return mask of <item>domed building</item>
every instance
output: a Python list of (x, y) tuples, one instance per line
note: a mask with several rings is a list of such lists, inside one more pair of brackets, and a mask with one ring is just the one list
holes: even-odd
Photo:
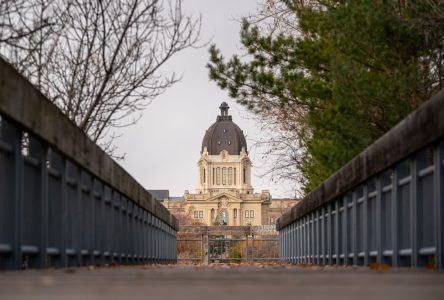
[[(288, 199), (278, 199), (272, 201), (269, 191), (264, 190), (260, 193), (255, 193), (251, 183), (251, 173), (252, 163), (248, 155), (248, 149), (244, 133), (232, 120), (232, 116), (228, 114), (229, 106), (224, 101), (220, 106), (220, 115), (218, 115), (215, 123), (211, 125), (205, 133), (202, 143), (200, 154), (197, 164), (198, 170), (197, 186), (194, 193), (185, 192), (184, 196), (180, 198), (167, 196), (161, 191), (149, 191), (159, 200), (175, 215), (188, 214), (190, 219), (196, 224), (237, 226), (244, 225), (270, 225), (289, 207), (295, 204), (296, 200)], [(179, 216), (179, 220), (184, 219)]]

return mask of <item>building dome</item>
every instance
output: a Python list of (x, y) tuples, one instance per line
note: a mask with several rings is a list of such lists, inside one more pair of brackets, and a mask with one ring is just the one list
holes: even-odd
[(246, 152), (247, 150), (247, 144), (242, 130), (232, 121), (232, 117), (228, 113), (229, 105), (223, 101), (220, 107), (221, 115), (217, 116), (217, 119), (215, 123), (209, 127), (205, 134), (202, 144), (202, 153), (206, 146), (209, 155), (218, 155), (222, 150), (226, 150), (231, 155), (239, 155), (244, 146)]

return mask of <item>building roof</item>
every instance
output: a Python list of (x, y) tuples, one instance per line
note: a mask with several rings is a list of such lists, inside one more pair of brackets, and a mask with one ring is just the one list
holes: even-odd
[(180, 202), (184, 200), (184, 198), (182, 197), (169, 197), (169, 201), (172, 202)]
[(217, 116), (217, 121), (208, 128), (203, 139), (201, 154), (206, 146), (209, 155), (218, 155), (222, 150), (226, 150), (231, 155), (239, 155), (244, 146), (246, 152), (247, 150), (247, 145), (245, 137), (242, 130), (232, 120), (232, 116), (228, 114), (229, 105), (223, 101), (220, 107), (221, 111), (221, 115)]
[(164, 199), (168, 199), (169, 197), (169, 190), (148, 190), (148, 191), (152, 196), (155, 199), (159, 201), (163, 201)]

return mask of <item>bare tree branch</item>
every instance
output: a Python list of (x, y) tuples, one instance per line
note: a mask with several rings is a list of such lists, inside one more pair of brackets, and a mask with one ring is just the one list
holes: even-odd
[(115, 137), (110, 129), (134, 124), (139, 118), (141, 111), (155, 98), (179, 80), (174, 73), (166, 75), (162, 73), (162, 68), (173, 55), (185, 49), (198, 46), (201, 22), (200, 17), (185, 16), (182, 9), (182, 0), (104, 0), (100, 1), (90, 0), (53, 1), (45, 0), (13, 1), (5, 0), (0, 3), (0, 54), (5, 57), (23, 74), (36, 85), (77, 125), (90, 136), (93, 141), (98, 142), (106, 149), (113, 149), (112, 141)]

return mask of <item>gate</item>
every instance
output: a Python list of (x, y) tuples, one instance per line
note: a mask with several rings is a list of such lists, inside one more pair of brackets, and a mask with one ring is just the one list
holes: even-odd
[(227, 236), (221, 235), (223, 236), (208, 236), (208, 245), (207, 249), (209, 249), (208, 254), (208, 263), (217, 262), (239, 262), (243, 261), (248, 262), (249, 247), (248, 245), (250, 241), (248, 236), (242, 237), (237, 237)]
[(206, 262), (211, 263), (249, 263), (271, 261), (279, 261), (279, 238), (273, 226), (181, 226), (177, 241), (177, 260), (183, 262), (202, 263)]
[(177, 261), (185, 261), (197, 263), (198, 262), (204, 262), (205, 257), (204, 242), (204, 235), (194, 237), (182, 237), (177, 240)]

